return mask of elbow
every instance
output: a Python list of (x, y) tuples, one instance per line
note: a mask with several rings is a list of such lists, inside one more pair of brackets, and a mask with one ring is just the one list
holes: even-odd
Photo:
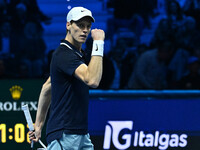
[(87, 84), (87, 85), (92, 88), (97, 88), (99, 85), (99, 81), (89, 81), (85, 83)]
[(96, 83), (89, 86), (92, 88), (96, 88), (100, 85), (98, 84), (96, 84)]
[(42, 87), (42, 92), (43, 90), (44, 95), (48, 95), (51, 94), (51, 83), (44, 83)]

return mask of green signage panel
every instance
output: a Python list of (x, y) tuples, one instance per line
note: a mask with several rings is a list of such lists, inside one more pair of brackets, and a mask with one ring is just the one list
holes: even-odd
[[(33, 121), (34, 123), (36, 114), (39, 95), (43, 84), (45, 81), (40, 79), (36, 79), (32, 80), (22, 79), (24, 80), (0, 80), (0, 149), (3, 150), (11, 150), (15, 149), (20, 150), (25, 150), (30, 149), (30, 147), (28, 135), (28, 131), (29, 131), (25, 118), (24, 114), (21, 108), (23, 105), (28, 104), (29, 108)], [(44, 139), (45, 137), (43, 137), (42, 141), (46, 144)], [(40, 147), (37, 142), (36, 146)], [(45, 133), (41, 134), (45, 136)], [(45, 132), (45, 130), (42, 131)]]

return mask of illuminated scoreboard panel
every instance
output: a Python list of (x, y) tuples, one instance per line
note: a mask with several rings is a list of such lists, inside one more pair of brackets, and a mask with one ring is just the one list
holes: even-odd
[[(28, 142), (30, 141), (28, 139), (26, 140), (26, 137), (29, 137), (25, 135), (25, 131), (26, 133), (25, 128), (27, 128), (23, 125), (25, 124), (19, 123), (15, 124), (13, 128), (11, 127), (7, 129), (8, 124), (6, 123), (2, 123), (1, 125), (0, 123), (1, 138), (1, 142), (3, 143), (7, 143), (7, 140), (13, 140), (17, 143), (22, 143), (26, 141)], [(9, 134), (8, 139), (7, 138), (7, 134)]]

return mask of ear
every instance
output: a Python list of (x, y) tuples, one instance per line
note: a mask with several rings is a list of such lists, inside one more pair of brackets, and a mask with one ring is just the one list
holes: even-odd
[(71, 26), (71, 24), (72, 23), (68, 22), (66, 24), (66, 29), (69, 30), (70, 30)]

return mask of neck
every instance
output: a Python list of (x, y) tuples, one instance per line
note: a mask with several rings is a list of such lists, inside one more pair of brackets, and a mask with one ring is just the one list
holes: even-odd
[(80, 43), (77, 41), (71, 36), (70, 37), (68, 33), (65, 38), (65, 40), (66, 40), (72, 44), (74, 46), (80, 51), (81, 51), (82, 43)]

